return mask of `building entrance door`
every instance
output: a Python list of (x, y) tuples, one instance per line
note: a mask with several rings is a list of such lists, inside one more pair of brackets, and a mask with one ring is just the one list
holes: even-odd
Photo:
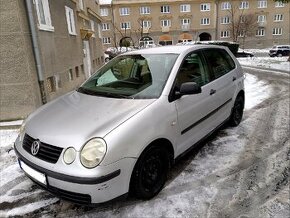
[(83, 41), (83, 48), (84, 56), (83, 60), (84, 66), (84, 70), (86, 78), (89, 78), (90, 77), (92, 73), (91, 72), (92, 68), (91, 67), (91, 61), (90, 50), (89, 41)]

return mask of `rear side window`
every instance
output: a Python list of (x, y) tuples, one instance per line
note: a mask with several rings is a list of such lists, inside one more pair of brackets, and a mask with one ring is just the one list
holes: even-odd
[(232, 58), (231, 57), (225, 50), (221, 49), (209, 49), (204, 51), (204, 54), (208, 63), (209, 68), (210, 68), (215, 78), (215, 79), (220, 77), (226, 74), (235, 68), (235, 64)]

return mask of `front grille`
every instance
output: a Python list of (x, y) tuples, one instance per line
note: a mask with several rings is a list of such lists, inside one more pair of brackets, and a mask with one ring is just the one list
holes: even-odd
[(87, 194), (84, 194), (72, 192), (60, 189), (55, 187), (49, 186), (46, 188), (48, 191), (65, 200), (81, 204), (91, 204), (91, 196)]
[[(56, 163), (58, 160), (63, 148), (58, 147), (41, 142), (40, 141), (40, 145), (38, 153), (34, 156), (42, 160), (52, 163)], [(23, 141), (23, 147), (27, 152), (31, 154), (31, 147), (33, 142), (37, 140), (33, 138), (26, 134), (25, 135)]]

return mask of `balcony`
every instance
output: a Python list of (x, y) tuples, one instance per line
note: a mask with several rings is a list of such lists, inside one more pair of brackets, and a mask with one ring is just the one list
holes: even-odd
[(266, 27), (267, 23), (266, 21), (261, 21), (263, 22), (258, 22), (258, 27)]
[(182, 32), (183, 30), (184, 32), (189, 31), (190, 27), (190, 25), (188, 24), (183, 24), (185, 25), (181, 25)]
[(169, 32), (170, 28), (169, 26), (163, 26), (162, 28), (162, 32)]
[(150, 28), (148, 27), (143, 27), (143, 34), (145, 34), (149, 33)]

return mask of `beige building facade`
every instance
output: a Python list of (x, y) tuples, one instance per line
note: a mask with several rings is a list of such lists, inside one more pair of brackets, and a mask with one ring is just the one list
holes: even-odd
[(0, 99), (0, 120), (10, 120), (23, 118), (40, 106), (77, 87), (98, 68), (103, 64), (104, 60), (100, 26), (101, 22), (100, 11), (98, 1), (92, 0), (13, 0), (5, 1), (1, 0), (1, 18), (0, 46), (1, 44)]
[[(182, 0), (154, 0), (150, 1), (140, 0), (113, 0), (111, 4), (107, 4), (101, 5), (101, 14), (103, 19), (102, 30), (103, 43), (105, 47), (110, 47), (119, 45), (121, 39), (125, 37), (129, 37), (132, 45), (137, 46), (145, 44), (150, 40), (156, 44), (166, 45), (173, 44), (184, 41), (205, 41), (209, 40), (238, 41), (246, 48), (263, 48), (270, 47), (277, 44), (290, 44), (289, 33), (289, 4), (276, 3), (270, 0), (229, 1), (225, 0), (216, 1)], [(142, 36), (145, 40), (143, 44)]]

